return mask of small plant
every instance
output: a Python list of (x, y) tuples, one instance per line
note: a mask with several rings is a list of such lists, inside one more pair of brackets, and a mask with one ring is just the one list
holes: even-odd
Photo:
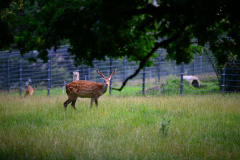
[(159, 131), (159, 137), (160, 137), (162, 133), (162, 137), (165, 138), (167, 135), (169, 130), (169, 126), (171, 122), (171, 120), (167, 120), (169, 121), (165, 120), (165, 119), (164, 117), (161, 123), (161, 125)]

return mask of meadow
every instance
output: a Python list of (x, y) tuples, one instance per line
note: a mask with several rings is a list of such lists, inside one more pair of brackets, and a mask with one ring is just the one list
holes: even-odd
[(67, 100), (67, 95), (53, 95), (49, 97), (41, 95), (34, 95), (25, 99), (12, 95), (0, 94), (0, 159), (110, 159), (238, 159), (240, 156), (240, 94), (226, 94), (223, 98), (222, 94), (186, 95), (181, 96), (177, 95), (141, 96), (119, 96), (103, 95), (99, 100), (99, 106), (90, 109), (90, 99), (82, 99), (77, 101), (76, 106), (76, 111), (69, 105), (66, 112), (64, 111), (63, 102)]

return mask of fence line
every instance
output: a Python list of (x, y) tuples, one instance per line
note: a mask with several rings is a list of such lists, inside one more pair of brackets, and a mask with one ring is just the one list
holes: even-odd
[[(37, 51), (33, 51), (25, 54), (21, 58), (19, 51), (14, 51), (10, 54), (7, 52), (0, 52), (0, 91), (11, 93), (19, 93), (21, 97), (24, 89), (29, 84), (34, 87), (35, 94), (45, 94), (49, 96), (52, 94), (62, 94), (62, 87), (73, 80), (72, 74), (73, 70), (79, 72), (80, 80), (88, 80), (102, 83), (101, 78), (95, 71), (97, 69), (102, 72), (106, 76), (110, 74), (112, 70), (117, 69), (119, 70), (113, 75), (110, 83), (109, 94), (120, 94), (111, 89), (120, 87), (122, 82), (129, 76), (134, 73), (138, 66), (135, 62), (128, 62), (126, 58), (120, 59), (112, 59), (106, 58), (106, 61), (99, 61), (95, 60), (93, 61), (94, 67), (84, 65), (78, 66), (74, 66), (74, 56), (71, 56), (67, 51), (68, 46), (63, 46), (55, 52), (51, 50), (49, 53), (49, 59), (46, 64), (42, 60), (37, 59), (37, 62), (29, 62), (28, 58), (37, 58)], [(189, 91), (192, 90), (191, 93), (196, 92), (218, 92), (222, 91), (223, 95), (226, 92), (239, 92), (239, 81), (240, 77), (236, 69), (226, 68), (217, 68), (222, 71), (221, 80), (217, 79), (216, 73), (209, 62), (207, 57), (194, 55), (194, 58), (192, 62), (188, 64), (181, 63), (181, 65), (177, 66), (174, 61), (166, 61), (165, 57), (166, 51), (160, 48), (157, 52), (158, 57), (151, 60), (154, 62), (152, 67), (146, 67), (133, 79), (129, 80), (126, 88), (131, 88), (123, 92), (131, 94), (136, 94), (140, 93), (145, 94), (152, 90), (156, 89), (156, 94), (160, 94), (169, 91), (173, 91), (177, 94), (185, 94)], [(201, 86), (197, 91), (184, 87), (188, 85), (184, 82), (184, 75), (198, 76)], [(180, 86), (177, 88), (171, 88), (166, 84), (170, 74), (173, 77), (177, 77), (178, 81), (172, 83), (173, 85)], [(208, 88), (213, 87), (213, 90)], [(153, 87), (159, 87), (157, 89)]]

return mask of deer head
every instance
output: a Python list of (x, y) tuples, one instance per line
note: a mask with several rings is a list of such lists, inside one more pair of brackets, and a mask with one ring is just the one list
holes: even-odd
[(111, 77), (117, 70), (116, 68), (115, 70), (111, 72), (111, 74), (107, 77), (106, 77), (101, 73), (103, 72), (98, 72), (100, 71), (96, 70), (98, 74), (102, 76), (104, 78), (102, 78), (104, 81), (104, 85), (105, 83), (108, 87), (111, 79)]

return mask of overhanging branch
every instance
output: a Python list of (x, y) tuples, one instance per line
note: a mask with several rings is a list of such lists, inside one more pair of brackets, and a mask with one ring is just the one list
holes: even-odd
[(228, 61), (227, 64), (228, 65), (232, 68), (236, 68), (239, 75), (240, 75), (240, 67), (236, 65), (234, 60), (232, 60), (233, 65), (231, 65)]
[(187, 25), (183, 25), (185, 26), (181, 27), (179, 31), (174, 35), (170, 38), (166, 40), (164, 40), (161, 42), (159, 42), (155, 43), (155, 45), (152, 49), (142, 61), (141, 59), (141, 61), (138, 68), (135, 72), (135, 73), (130, 76), (126, 79), (125, 80), (122, 84), (122, 85), (119, 89), (115, 88), (111, 88), (114, 90), (116, 90), (121, 91), (127, 83), (128, 81), (129, 80), (135, 77), (140, 71), (144, 66), (145, 64), (156, 50), (161, 47), (165, 47), (164, 48), (169, 45), (169, 44), (175, 40), (180, 37), (181, 33), (183, 32)]

